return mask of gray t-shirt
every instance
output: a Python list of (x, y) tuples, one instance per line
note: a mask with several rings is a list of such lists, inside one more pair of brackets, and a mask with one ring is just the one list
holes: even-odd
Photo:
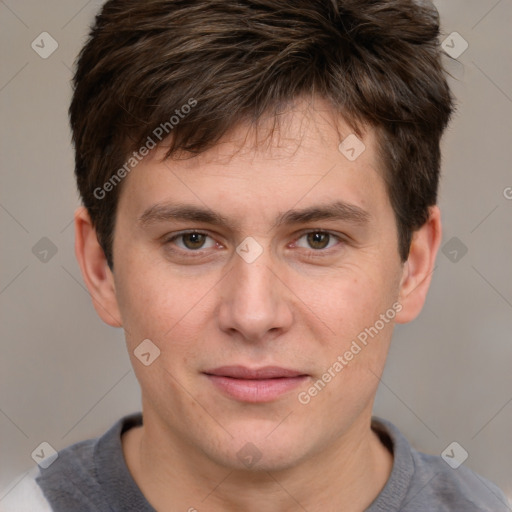
[[(58, 458), (46, 469), (41, 469), (36, 481), (53, 511), (60, 512), (132, 512), (155, 512), (130, 475), (122, 451), (121, 436), (123, 432), (142, 423), (141, 413), (123, 417), (99, 438), (80, 442), (59, 452)], [(500, 512), (511, 511), (503, 494), (496, 486), (463, 466), (453, 469), (439, 456), (426, 455), (414, 450), (396, 427), (389, 422), (375, 417), (371, 426), (395, 456), (391, 475), (386, 485), (366, 512), (443, 512), (447, 511), (466, 512)], [(199, 511), (205, 508), (199, 503), (194, 506)]]

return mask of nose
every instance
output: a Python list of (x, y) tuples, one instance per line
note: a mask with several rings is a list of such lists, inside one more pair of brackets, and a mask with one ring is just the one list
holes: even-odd
[(222, 281), (220, 294), (221, 298), (217, 316), (220, 328), (232, 336), (236, 336), (248, 342), (260, 342), (269, 338), (273, 338), (288, 330), (292, 324), (293, 316), (291, 308), (290, 291), (277, 276), (279, 275), (279, 266), (274, 262), (271, 254), (266, 248), (256, 261), (249, 263), (235, 253), (232, 269), (227, 278)]

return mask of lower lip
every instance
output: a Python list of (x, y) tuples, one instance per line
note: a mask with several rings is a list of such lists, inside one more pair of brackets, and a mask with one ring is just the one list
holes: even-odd
[(276, 399), (288, 392), (293, 390), (305, 382), (308, 377), (303, 376), (255, 380), (241, 379), (212, 375), (207, 375), (210, 381), (225, 394), (240, 401), (256, 403), (261, 402), (268, 402)]

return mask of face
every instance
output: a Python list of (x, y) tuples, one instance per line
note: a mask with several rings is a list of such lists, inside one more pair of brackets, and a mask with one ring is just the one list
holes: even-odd
[[(339, 133), (327, 105), (318, 100), (313, 107), (298, 106), (285, 116), (275, 137), (257, 142), (254, 132), (240, 126), (213, 149), (188, 160), (162, 160), (162, 149), (144, 160), (126, 177), (118, 206), (113, 252), (115, 294), (133, 365), (142, 390), (145, 426), (220, 465), (243, 469), (246, 456), (260, 457), (259, 467), (274, 470), (290, 467), (361, 431), (367, 424), (392, 332), (403, 269), (399, 256), (394, 215), (386, 191), (372, 130), (362, 136), (366, 149), (352, 162), (337, 147), (353, 131), (338, 119)], [(147, 367), (136, 358), (133, 351), (148, 338), (161, 354)]]

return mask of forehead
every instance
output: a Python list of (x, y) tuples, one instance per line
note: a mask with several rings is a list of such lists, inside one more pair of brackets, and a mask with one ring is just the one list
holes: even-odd
[(341, 200), (358, 208), (370, 211), (386, 205), (387, 197), (378, 159), (376, 134), (369, 128), (359, 135), (339, 116), (334, 115), (328, 104), (320, 101), (297, 104), (278, 119), (270, 119), (256, 126), (241, 124), (233, 129), (212, 148), (198, 155), (181, 155), (177, 158), (165, 158), (166, 148), (163, 144), (141, 161), (126, 178), (120, 200), (119, 209), (126, 207), (140, 218), (149, 208), (171, 202), (187, 203), (214, 210), (225, 215), (254, 215), (256, 211), (262, 216), (294, 206), (306, 207), (313, 204)]

